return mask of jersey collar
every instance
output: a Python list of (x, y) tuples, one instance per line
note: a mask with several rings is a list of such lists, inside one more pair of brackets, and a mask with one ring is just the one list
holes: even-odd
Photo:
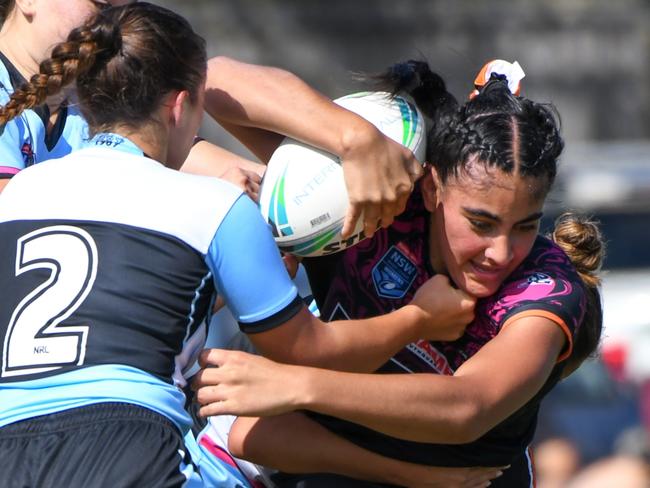
[(13, 92), (15, 88), (19, 88), (20, 87), (27, 82), (27, 81), (17, 69), (1, 51), (0, 54), (0, 60), (4, 65), (7, 71), (11, 85), (10, 87), (5, 87), (6, 91)]
[(149, 157), (132, 141), (120, 135), (113, 133), (98, 133), (87, 143), (91, 147), (103, 147), (139, 156)]

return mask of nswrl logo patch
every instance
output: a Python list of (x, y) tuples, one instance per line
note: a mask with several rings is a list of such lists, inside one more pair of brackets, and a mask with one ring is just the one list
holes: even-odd
[(372, 278), (378, 295), (385, 298), (398, 299), (404, 297), (417, 275), (417, 267), (409, 258), (393, 245), (372, 270)]

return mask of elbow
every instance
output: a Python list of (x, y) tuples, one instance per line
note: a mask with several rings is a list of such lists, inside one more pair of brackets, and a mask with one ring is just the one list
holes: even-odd
[[(452, 444), (467, 444), (476, 441), (488, 432), (490, 428), (485, 421), (485, 413), (479, 404), (474, 402), (464, 402), (463, 404), (453, 408), (454, 414), (449, 423), (449, 429), (445, 438), (442, 442)], [(441, 442), (439, 438), (435, 442)]]
[(247, 460), (251, 462), (257, 462), (258, 452), (255, 436), (251, 432), (255, 425), (255, 419), (251, 418), (243, 418), (239, 417), (232, 425), (228, 435), (227, 448), (229, 453), (234, 457)]
[(230, 454), (235, 457), (245, 459), (247, 454), (246, 451), (246, 438), (248, 431), (247, 429), (238, 428), (236, 421), (231, 427), (231, 430), (229, 431), (227, 448)]

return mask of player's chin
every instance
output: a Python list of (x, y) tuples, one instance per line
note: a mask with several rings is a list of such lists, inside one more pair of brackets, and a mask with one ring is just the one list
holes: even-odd
[(501, 281), (493, 280), (480, 280), (470, 275), (465, 274), (463, 277), (462, 284), (458, 284), (460, 288), (467, 293), (477, 298), (485, 298), (494, 295), (501, 285)]

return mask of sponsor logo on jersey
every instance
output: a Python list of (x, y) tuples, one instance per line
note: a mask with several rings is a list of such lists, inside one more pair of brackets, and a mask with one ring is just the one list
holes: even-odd
[(536, 272), (529, 276), (528, 275), (526, 282), (519, 285), (520, 288), (529, 285), (549, 285), (554, 283), (554, 280), (548, 275), (540, 272)]
[(430, 342), (423, 340), (419, 340), (418, 342), (409, 344), (406, 347), (409, 351), (432, 368), (439, 374), (452, 375), (454, 371), (450, 366), (445, 356), (434, 347)]
[(417, 275), (417, 266), (401, 251), (393, 245), (375, 266), (372, 271), (372, 276), (376, 291), (379, 296), (384, 298), (397, 299), (404, 297)]

